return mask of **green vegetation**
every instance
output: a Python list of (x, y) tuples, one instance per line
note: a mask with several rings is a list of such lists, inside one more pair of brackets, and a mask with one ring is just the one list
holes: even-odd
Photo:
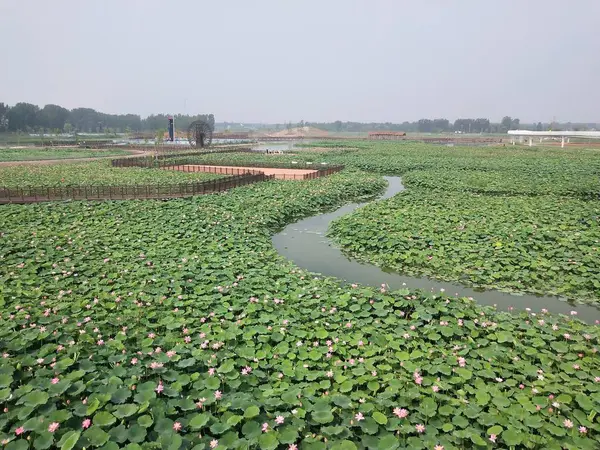
[(592, 168), (577, 164), (565, 167), (561, 167), (560, 161), (548, 167), (541, 162), (536, 164), (537, 167), (524, 167), (502, 168), (493, 171), (434, 169), (410, 171), (403, 178), (404, 183), (412, 188), (416, 188), (432, 191), (459, 191), (493, 195), (524, 195), (529, 196), (550, 194), (581, 198), (600, 198), (600, 173)]
[(600, 302), (600, 203), (553, 196), (521, 197), (503, 197), (422, 191), (410, 188), (408, 192), (385, 201), (370, 205), (351, 215), (339, 219), (331, 226), (331, 233), (343, 248), (353, 254), (380, 265), (400, 272), (457, 281), (482, 287), (513, 291), (558, 295), (581, 301)]
[(387, 201), (372, 205), (340, 219), (332, 225), (331, 234), (349, 253), (382, 266), (406, 273), (429, 276), (483, 287), (514, 291), (561, 295), (577, 301), (596, 303), (600, 302), (600, 268), (598, 250), (600, 239), (600, 175), (600, 153), (594, 150), (568, 151), (557, 149), (431, 149), (424, 146), (405, 146), (401, 144), (384, 158), (378, 145), (372, 152), (350, 153), (347, 158), (353, 166), (389, 173), (402, 173), (407, 192)]
[(121, 185), (154, 184), (187, 183), (210, 180), (223, 177), (223, 175), (202, 172), (188, 173), (158, 169), (151, 169), (132, 167), (124, 168), (112, 167), (109, 161), (95, 161), (86, 163), (70, 163), (50, 165), (29, 165), (0, 167), (0, 186), (12, 187), (27, 186), (66, 186), (89, 185)]
[(0, 161), (22, 161), (45, 160), (59, 159), (80, 158), (106, 157), (115, 156), (128, 155), (131, 153), (124, 150), (116, 149), (99, 150), (74, 148), (28, 148), (26, 149), (0, 149)]
[[(8, 450), (29, 448), (180, 449), (224, 448), (379, 449), (473, 449), (478, 448), (597, 449), (600, 442), (600, 360), (597, 356), (600, 330), (573, 317), (504, 313), (461, 299), (416, 292), (341, 286), (338, 280), (317, 278), (285, 261), (272, 247), (270, 236), (288, 223), (350, 201), (370, 197), (384, 190), (382, 177), (350, 169), (330, 177), (298, 182), (271, 181), (234, 189), (226, 193), (166, 201), (79, 202), (1, 206), (0, 224), (0, 399), (6, 411), (0, 416), (0, 438)], [(360, 233), (374, 233), (377, 226), (394, 234), (405, 209), (421, 235), (438, 225), (437, 238), (454, 223), (478, 240), (493, 231), (505, 240), (492, 242), (492, 251), (513, 247), (519, 236), (530, 236), (544, 254), (550, 249), (584, 255), (598, 226), (589, 192), (573, 190), (567, 178), (559, 183), (565, 188), (523, 196), (490, 196), (471, 192), (468, 177), (451, 189), (429, 192), (414, 176), (407, 194), (370, 206), (348, 218)], [(342, 163), (349, 167), (367, 166), (380, 173), (407, 174), (445, 169), (468, 172), (484, 166), (487, 172), (531, 170), (550, 173), (553, 158), (567, 170), (578, 171), (576, 160), (596, 171), (598, 162), (593, 152), (576, 155), (544, 152), (533, 158), (528, 152), (435, 148), (418, 145), (372, 145), (369, 149), (282, 157), (276, 160)], [(210, 155), (203, 160), (259, 161), (267, 155)], [(86, 168), (81, 179), (93, 180), (95, 172), (114, 170), (106, 164), (68, 165)], [(515, 238), (510, 242), (502, 218), (510, 216)], [(151, 169), (118, 169), (158, 174), (188, 175)], [(380, 220), (380, 204), (393, 208), (388, 218)], [(584, 258), (572, 266), (571, 275), (583, 265), (597, 267)], [(497, 270), (506, 272), (512, 259), (501, 260)], [(575, 234), (575, 220), (590, 213)], [(587, 281), (575, 287), (580, 292), (591, 289)], [(37, 181), (38, 174), (21, 175)], [(530, 217), (530, 230), (521, 225)]]

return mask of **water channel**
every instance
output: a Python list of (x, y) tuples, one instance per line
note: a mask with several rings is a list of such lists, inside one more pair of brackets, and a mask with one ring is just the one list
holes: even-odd
[[(600, 308), (590, 305), (571, 304), (557, 297), (507, 293), (495, 290), (478, 290), (455, 283), (439, 281), (424, 277), (415, 277), (389, 271), (368, 263), (359, 262), (348, 257), (327, 238), (326, 234), (331, 221), (367, 204), (365, 203), (346, 205), (332, 212), (313, 216), (289, 225), (272, 238), (273, 245), (280, 254), (300, 267), (318, 274), (335, 277), (349, 282), (378, 287), (382, 284), (388, 285), (391, 290), (406, 288), (446, 294), (462, 297), (471, 297), (480, 304), (497, 305), (498, 310), (507, 310), (513, 306), (515, 310), (529, 308), (534, 312), (539, 312), (544, 308), (554, 313), (570, 314), (570, 311), (577, 311), (579, 319), (592, 323), (600, 318)], [(388, 188), (378, 200), (392, 197), (405, 189), (400, 177), (384, 177), (388, 182)]]

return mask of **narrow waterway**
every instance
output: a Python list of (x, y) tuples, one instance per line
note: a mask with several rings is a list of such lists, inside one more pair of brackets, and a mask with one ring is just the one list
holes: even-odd
[[(315, 273), (339, 278), (348, 282), (378, 287), (383, 283), (393, 290), (405, 288), (436, 292), (444, 292), (448, 295), (457, 295), (461, 297), (472, 297), (479, 303), (487, 305), (496, 305), (501, 310), (530, 308), (538, 313), (543, 307), (554, 313), (568, 314), (572, 311), (577, 311), (580, 319), (590, 323), (600, 319), (600, 309), (594, 306), (571, 304), (556, 297), (514, 294), (506, 293), (494, 290), (477, 290), (455, 283), (439, 281), (424, 277), (413, 277), (385, 270), (374, 265), (357, 261), (349, 258), (327, 238), (326, 234), (330, 223), (335, 219), (352, 212), (367, 203), (346, 205), (332, 212), (314, 216), (289, 225), (283, 230), (272, 238), (273, 245), (280, 254), (300, 267)], [(405, 190), (400, 177), (384, 177), (388, 182), (388, 188), (378, 200), (389, 198)]]

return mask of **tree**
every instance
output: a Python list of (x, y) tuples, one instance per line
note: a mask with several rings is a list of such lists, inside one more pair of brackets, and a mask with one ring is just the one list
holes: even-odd
[(536, 126), (536, 131), (543, 131), (543, 127), (541, 122), (538, 122)]
[(510, 129), (514, 130), (518, 130), (520, 126), (520, 119), (516, 118), (512, 120), (511, 128)]
[(490, 132), (491, 128), (490, 122), (489, 119), (483, 118), (478, 118), (474, 121), (473, 126), (473, 131), (476, 132), (483, 133)]
[(49, 104), (44, 106), (44, 108), (40, 110), (39, 114), (38, 125), (50, 129), (63, 129), (70, 115), (69, 110), (57, 105)]
[(156, 145), (162, 145), (164, 141), (164, 134), (166, 133), (166, 129), (160, 129), (156, 131), (156, 139), (155, 141)]
[(73, 125), (72, 127), (71, 123), (67, 122), (63, 127), (64, 132), (70, 135), (73, 130)]
[(99, 113), (93, 109), (89, 108), (76, 108), (71, 111), (69, 120), (76, 130), (80, 132), (92, 132), (96, 128), (98, 123), (100, 120)]
[(24, 131), (35, 128), (38, 124), (38, 116), (39, 108), (35, 105), (27, 103), (17, 103), (16, 105), (9, 109), (7, 114), (8, 120), (8, 129), (11, 131)]
[(342, 131), (342, 122), (339, 120), (338, 120), (334, 122), (335, 130), (338, 133)]
[(457, 119), (454, 123), (454, 131), (459, 131), (463, 133), (469, 133), (473, 131), (474, 131), (474, 125), (475, 121), (472, 119)]
[(4, 104), (5, 103), (0, 102), (0, 132), (2, 131), (6, 131), (8, 128), (8, 116), (9, 106)]
[(449, 131), (450, 127), (450, 122), (446, 119), (434, 119), (432, 124), (434, 132), (445, 132)]
[(511, 117), (510, 116), (506, 116), (502, 119), (501, 124), (501, 125), (503, 132), (507, 132), (507, 131), (512, 129), (513, 121)]
[(428, 119), (420, 119), (418, 122), (418, 131), (424, 133), (431, 133), (433, 130), (433, 121)]

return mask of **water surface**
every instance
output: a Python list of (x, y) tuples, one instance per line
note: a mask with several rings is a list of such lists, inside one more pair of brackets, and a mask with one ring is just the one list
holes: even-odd
[[(280, 254), (300, 267), (319, 274), (336, 277), (351, 283), (356, 283), (378, 287), (383, 283), (393, 290), (405, 288), (436, 292), (444, 292), (449, 295), (457, 295), (461, 297), (472, 297), (479, 303), (487, 305), (496, 305), (501, 310), (530, 308), (539, 312), (543, 307), (554, 313), (568, 314), (572, 311), (577, 311), (580, 319), (590, 323), (600, 319), (600, 308), (589, 305), (578, 305), (566, 302), (558, 297), (514, 294), (493, 290), (477, 290), (455, 283), (434, 280), (426, 277), (415, 277), (389, 271), (368, 263), (361, 262), (348, 257), (325, 236), (332, 220), (352, 212), (367, 203), (353, 203), (344, 206), (330, 213), (320, 214), (289, 225), (283, 230), (272, 238), (273, 245)], [(389, 198), (405, 190), (400, 177), (385, 177), (389, 184), (387, 190), (378, 200)]]

